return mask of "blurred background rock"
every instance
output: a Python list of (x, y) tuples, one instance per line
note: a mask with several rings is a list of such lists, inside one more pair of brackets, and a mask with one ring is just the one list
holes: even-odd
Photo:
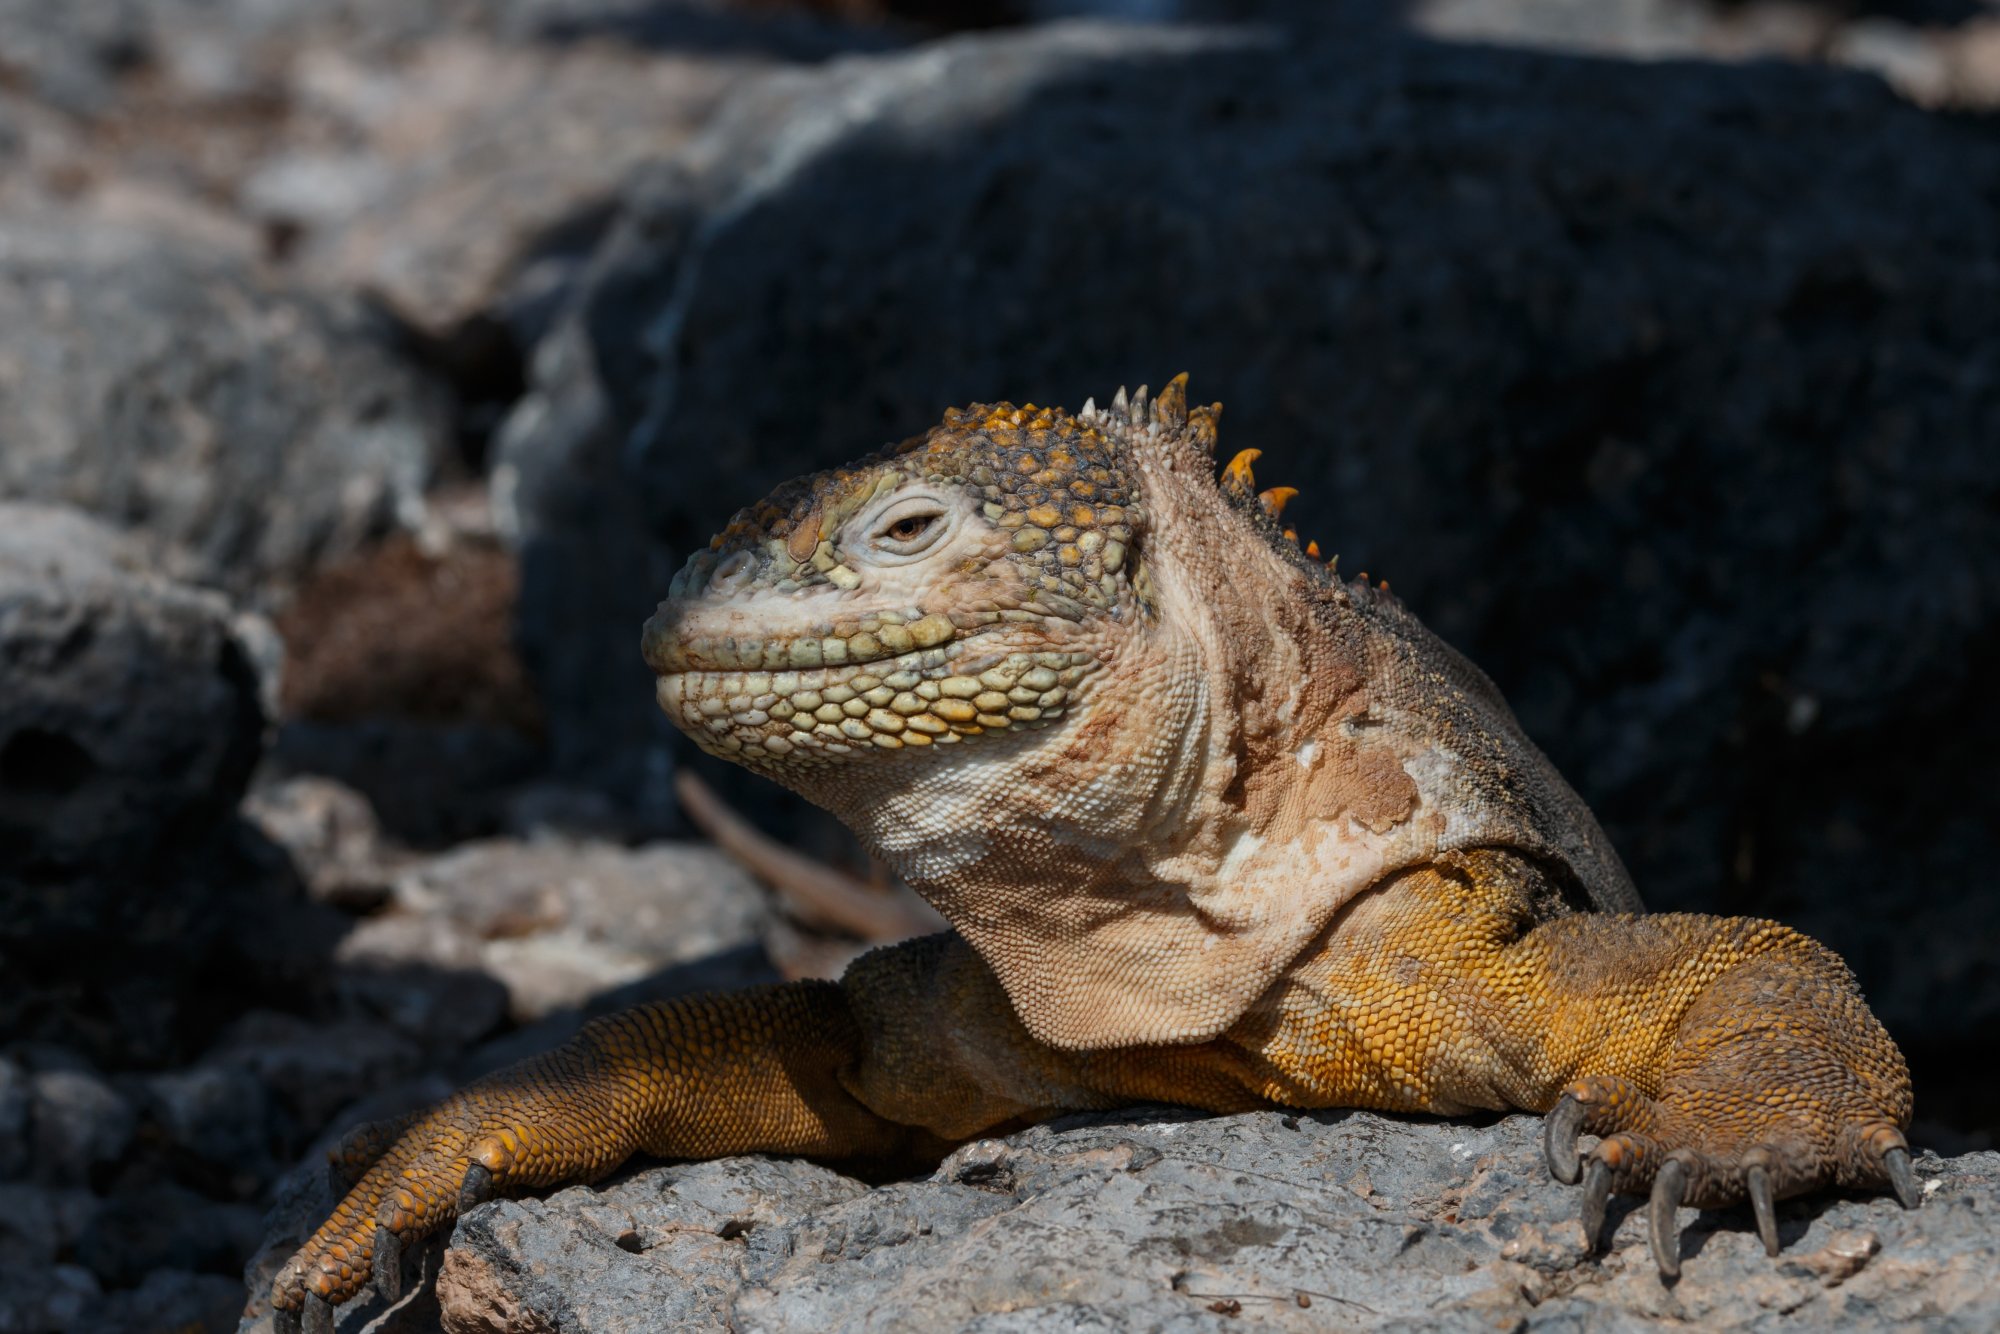
[[(1917, 1068), (1920, 1140), (1963, 1151), (1999, 1130), (2000, 892), (1985, 869), (2000, 806), (2000, 209), (2000, 5), (1976, 0), (1100, 0), (5, 0), (0, 5), (0, 1279), (0, 1329), (234, 1327), (244, 1266), (283, 1171), (355, 1117), (396, 1111), (638, 997), (837, 970), (865, 941), (700, 839), (675, 796), (693, 768), (780, 841), (867, 880), (872, 871), (838, 828), (774, 791), (689, 758), (653, 707), (636, 631), (688, 549), (776, 480), (925, 428), (945, 405), (1001, 397), (1067, 404), (1184, 369), (1296, 501), (1301, 530), (1379, 578), (1486, 669), (1607, 824), (1652, 907), (1782, 916), (1841, 949)], [(886, 885), (874, 921), (918, 921)]]

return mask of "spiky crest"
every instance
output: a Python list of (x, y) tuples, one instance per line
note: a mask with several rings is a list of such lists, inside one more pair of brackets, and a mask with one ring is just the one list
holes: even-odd
[[(1134, 393), (1121, 386), (1105, 409), (1097, 406), (1094, 398), (1087, 399), (1075, 417), (1079, 425), (1101, 432), (1123, 447), (1137, 450), (1179, 444), (1203, 457), (1213, 457), (1219, 437), (1220, 403), (1189, 409), (1186, 390), (1188, 377), (1185, 372), (1176, 376), (1154, 397), (1143, 384)], [(1218, 490), (1273, 545), (1328, 582), (1338, 584), (1337, 555), (1322, 564), (1318, 542), (1310, 540), (1300, 552), (1297, 530), (1282, 526), (1281, 517), (1287, 504), (1300, 493), (1295, 487), (1279, 486), (1258, 490), (1253, 466), (1264, 454), (1260, 449), (1246, 448), (1235, 454), (1215, 478)], [(1364, 585), (1370, 594), (1379, 591), (1372, 585)]]

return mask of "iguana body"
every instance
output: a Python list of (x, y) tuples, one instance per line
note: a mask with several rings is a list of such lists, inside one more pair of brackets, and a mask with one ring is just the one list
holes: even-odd
[[(1156, 1098), (1225, 1112), (1274, 1105), (1456, 1113), (1476, 1108), (1550, 1110), (1551, 1170), (1583, 1185), (1586, 1226), (1595, 1235), (1608, 1191), (1651, 1192), (1658, 1264), (1676, 1272), (1673, 1208), (1751, 1200), (1774, 1251), (1771, 1200), (1833, 1184), (1894, 1188), (1914, 1203), (1904, 1138), (1912, 1101), (1905, 1064), (1834, 954), (1776, 923), (1685, 915), (1647, 916), (1594, 819), (1520, 730), (1489, 682), (1380, 590), (1339, 580), (1278, 526), (1286, 491), (1255, 492), (1246, 453), (1215, 476), (1216, 408), (1188, 410), (1180, 378), (1163, 391), (1072, 414), (1003, 404), (954, 412), (926, 436), (777, 490), (688, 563), (644, 633), (663, 708), (707, 750), (747, 764), (831, 809), (941, 910), (954, 932), (870, 953), (842, 979), (648, 1006), (595, 1023), (560, 1049), (478, 1083), (409, 1123), (358, 1132), (342, 1156), (359, 1182), (276, 1282), (275, 1302), (317, 1324), (370, 1278), (394, 1284), (399, 1250), (490, 1192), (596, 1178), (636, 1151), (687, 1158), (760, 1150), (842, 1158), (935, 1156), (957, 1141), (1071, 1110)], [(1580, 1131), (1604, 1137), (1579, 1159)]]

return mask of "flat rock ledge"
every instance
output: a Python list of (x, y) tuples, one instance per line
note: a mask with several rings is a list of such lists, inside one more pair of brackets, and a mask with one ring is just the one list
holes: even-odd
[(960, 1148), (931, 1177), (873, 1187), (823, 1167), (791, 1159), (741, 1158), (632, 1170), (602, 1185), (483, 1206), (459, 1224), (431, 1294), (397, 1314), (358, 1312), (342, 1328), (443, 1328), (456, 1334), (534, 1334), (689, 1329), (753, 1331), (1003, 1331), (1271, 1329), (1616, 1330), (1663, 1327), (1993, 1330), (2000, 1320), (2000, 1152), (1918, 1159), (1924, 1206), (1908, 1214), (1886, 1198), (1826, 1197), (1780, 1205), (1781, 1258), (1766, 1258), (1746, 1211), (1680, 1212), (1683, 1277), (1664, 1285), (1649, 1259), (1644, 1209), (1614, 1198), (1602, 1255), (1586, 1254), (1574, 1189), (1552, 1182), (1542, 1165), (1538, 1118), (1514, 1115), (1488, 1124), (1395, 1119), (1357, 1112), (1205, 1118), (1177, 1109), (1143, 1108), (1064, 1120)]

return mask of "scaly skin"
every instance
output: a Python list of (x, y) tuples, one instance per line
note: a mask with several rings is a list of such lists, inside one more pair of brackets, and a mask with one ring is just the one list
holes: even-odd
[(416, 1119), (356, 1131), (335, 1155), (346, 1198), (275, 1282), (274, 1305), (315, 1330), (371, 1279), (393, 1290), (402, 1251), (487, 1195), (599, 1178), (634, 1153), (696, 1158), (756, 1150), (883, 1162), (931, 1161), (957, 1142), (1068, 1111), (1156, 1098), (1223, 1112), (1266, 1106), (1547, 1112), (1551, 1172), (1582, 1187), (1586, 1231), (1597, 1235), (1609, 1191), (1650, 1194), (1653, 1250), (1663, 1275), (1679, 1272), (1673, 1210), (1751, 1201), (1767, 1248), (1777, 1252), (1773, 1200), (1828, 1187), (1890, 1188), (1910, 1207), (1907, 1068), (1836, 955), (1777, 923), (1686, 915), (1647, 916), (1593, 819), (1518, 728), (1490, 684), (1378, 588), (1342, 582), (1279, 526), (1287, 489), (1256, 492), (1247, 451), (1215, 477), (1216, 408), (1189, 410), (1180, 378), (1163, 391), (1072, 414), (1003, 404), (950, 413), (929, 435), (779, 489), (689, 562), (644, 633), (663, 708), (704, 747), (773, 777), (833, 810), (939, 908), (955, 930), (868, 954), (843, 979), (654, 1005), (596, 1022), (559, 1049), (472, 1085)]

